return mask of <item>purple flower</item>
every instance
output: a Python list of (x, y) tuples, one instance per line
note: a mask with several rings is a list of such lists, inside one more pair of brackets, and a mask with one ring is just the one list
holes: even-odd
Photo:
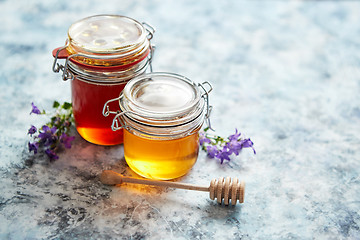
[(231, 141), (236, 140), (236, 142), (241, 135), (240, 131), (239, 134), (237, 129), (234, 130), (236, 130), (235, 134), (229, 136), (228, 139)]
[(37, 108), (39, 107), (35, 106), (33, 102), (31, 103), (32, 107), (32, 112), (31, 110), (30, 115), (32, 113), (37, 114), (41, 114), (41, 111)]
[(208, 146), (207, 146), (206, 150), (208, 154), (208, 157), (213, 158), (218, 154), (218, 150), (216, 146), (212, 145)]
[(211, 143), (210, 139), (206, 138), (206, 137), (205, 133), (201, 132), (199, 138), (199, 142), (201, 147), (204, 143), (209, 143), (210, 144)]
[(240, 141), (241, 144), (243, 148), (249, 148), (249, 147), (253, 149), (254, 154), (256, 154), (256, 152), (253, 146), (253, 142), (249, 139), (251, 138), (247, 139), (245, 139)]
[(28, 144), (29, 152), (34, 151), (34, 154), (37, 154), (38, 149), (39, 145), (39, 143), (35, 142), (33, 143), (29, 142)]
[(28, 135), (29, 133), (31, 137), (32, 135), (32, 134), (36, 133), (37, 129), (33, 124), (28, 131)]
[(45, 152), (48, 156), (50, 159), (51, 160), (57, 160), (59, 158), (56, 154), (55, 152), (50, 149), (46, 149), (48, 150), (45, 150)]
[(205, 129), (203, 133), (200, 133), (199, 138), (200, 145), (201, 145), (203, 150), (207, 152), (209, 158), (216, 158), (220, 160), (221, 164), (226, 160), (231, 161), (230, 157), (232, 154), (239, 155), (239, 154), (243, 148), (252, 148), (255, 155), (256, 152), (253, 146), (253, 142), (249, 139), (241, 139), (241, 134), (235, 127), (235, 133), (231, 135), (226, 139), (219, 136), (213, 136), (206, 133), (207, 129)]
[(233, 140), (229, 141), (226, 145), (226, 146), (229, 150), (230, 156), (233, 152), (235, 155), (239, 155), (239, 153), (243, 147), (243, 146), (240, 141), (236, 140)]
[(47, 146), (51, 145), (57, 141), (57, 135), (56, 137), (55, 133), (57, 129), (56, 127), (52, 127), (50, 130), (50, 127), (46, 125), (45, 124), (42, 128), (42, 132), (40, 132), (38, 136), (41, 140), (41, 142), (45, 145), (43, 146)]
[(64, 144), (65, 148), (71, 148), (71, 143), (75, 138), (75, 136), (69, 136), (65, 133), (63, 133), (60, 137), (60, 142)]
[(227, 147), (225, 145), (222, 150), (218, 151), (217, 155), (216, 153), (216, 158), (220, 159), (221, 163), (222, 164), (225, 159), (230, 161), (230, 157), (228, 156), (232, 154), (229, 152)]

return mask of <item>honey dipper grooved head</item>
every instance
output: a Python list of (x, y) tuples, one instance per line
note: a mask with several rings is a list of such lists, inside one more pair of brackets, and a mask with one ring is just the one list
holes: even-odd
[(231, 181), (230, 177), (225, 178), (221, 177), (217, 180), (218, 179), (212, 179), (209, 189), (210, 197), (213, 201), (216, 197), (218, 203), (222, 203), (222, 199), (223, 200), (225, 205), (229, 205), (230, 199), (232, 205), (233, 205), (237, 204), (236, 203), (238, 199), (240, 204), (244, 202), (245, 188), (245, 182), (241, 181), (240, 183), (237, 178), (235, 178)]

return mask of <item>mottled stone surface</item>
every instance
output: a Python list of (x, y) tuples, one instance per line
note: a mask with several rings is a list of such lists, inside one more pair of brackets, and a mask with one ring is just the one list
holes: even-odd
[[(114, 1), (65, 1), (25, 0), (19, 1), (1, 0), (0, 5), (0, 52), (2, 59), (0, 66), (0, 185), (0, 239), (360, 239), (360, 58), (360, 3), (355, 1), (280, 1)], [(255, 157), (247, 150), (223, 165), (201, 153), (197, 163), (189, 175), (177, 180), (206, 186), (213, 177), (238, 176), (247, 182), (245, 204), (232, 207), (221, 206), (209, 199), (207, 193), (129, 185), (118, 187), (107, 187), (99, 183), (98, 176), (103, 169), (115, 169), (127, 175), (134, 175), (124, 163), (122, 146), (110, 147), (97, 146), (86, 142), (77, 133), (73, 148), (60, 153), (59, 161), (50, 164), (44, 154), (32, 155), (27, 151), (27, 129), (33, 124), (40, 126), (47, 118), (29, 115), (32, 100), (41, 108), (49, 109), (54, 99), (62, 101), (71, 99), (69, 83), (62, 81), (60, 75), (52, 72), (52, 50), (64, 44), (67, 30), (71, 23), (83, 17), (102, 13), (122, 14), (151, 23), (157, 30), (153, 41), (157, 46), (153, 70), (179, 73), (197, 82), (208, 81), (215, 87), (210, 99), (214, 107), (212, 121), (218, 134), (229, 135), (236, 127), (254, 141), (258, 153)]]

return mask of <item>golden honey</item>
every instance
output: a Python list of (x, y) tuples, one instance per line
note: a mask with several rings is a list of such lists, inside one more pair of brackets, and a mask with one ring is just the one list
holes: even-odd
[(154, 179), (161, 179), (163, 180), (176, 178), (185, 175), (192, 167), (195, 163), (197, 159), (199, 147), (199, 137), (197, 132), (183, 138), (166, 140), (151, 139), (135, 135), (126, 130), (124, 132), (124, 154), (127, 163), (132, 170), (141, 176)]
[(206, 90), (203, 84), (207, 84), (211, 87), (209, 83), (197, 84), (186, 78), (177, 74), (165, 73), (150, 73), (135, 78), (129, 81), (125, 87), (122, 94), (118, 99), (121, 112), (114, 117), (111, 129), (115, 131), (124, 129), (124, 154), (126, 162), (133, 171), (142, 176), (148, 178), (165, 180), (177, 178), (186, 174), (193, 166), (196, 162), (198, 156), (199, 146), (199, 132), (205, 119), (209, 116), (208, 94), (211, 90)]

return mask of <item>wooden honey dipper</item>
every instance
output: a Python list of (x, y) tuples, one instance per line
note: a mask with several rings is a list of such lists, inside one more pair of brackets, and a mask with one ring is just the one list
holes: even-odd
[(130, 183), (168, 187), (209, 192), (211, 200), (217, 199), (217, 202), (221, 204), (223, 199), (225, 205), (229, 205), (229, 201), (231, 198), (231, 204), (235, 205), (238, 199), (240, 204), (244, 202), (245, 186), (245, 181), (238, 182), (240, 181), (235, 177), (232, 182), (230, 177), (225, 178), (221, 177), (218, 179), (212, 179), (209, 187), (198, 186), (194, 185), (176, 182), (172, 182), (153, 180), (142, 179), (136, 178), (126, 177), (118, 173), (111, 170), (104, 170), (100, 176), (100, 180), (103, 184), (110, 185), (120, 184), (124, 182)]

